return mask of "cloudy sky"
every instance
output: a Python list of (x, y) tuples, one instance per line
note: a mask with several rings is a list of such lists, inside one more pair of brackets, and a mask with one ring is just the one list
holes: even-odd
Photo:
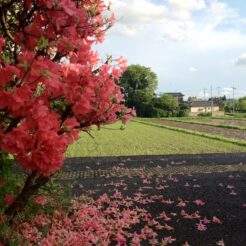
[(221, 95), (226, 95), (232, 98), (232, 91), (230, 88), (234, 86), (236, 88), (235, 93), (237, 97), (246, 96), (246, 0), (111, 0), (112, 4), (112, 8), (116, 15), (117, 21), (113, 28), (108, 32), (105, 42), (98, 48), (102, 55), (112, 54), (114, 57), (123, 56), (127, 58), (129, 64), (140, 64), (151, 68), (158, 76), (159, 83), (158, 92), (182, 92), (187, 96), (202, 96), (204, 88), (209, 92), (212, 84), (214, 93), (217, 96), (219, 90)]

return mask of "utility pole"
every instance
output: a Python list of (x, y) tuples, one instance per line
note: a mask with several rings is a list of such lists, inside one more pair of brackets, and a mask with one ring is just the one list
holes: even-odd
[(203, 89), (204, 97), (204, 101), (206, 98), (206, 88)]
[(235, 111), (235, 91), (236, 89), (233, 85), (232, 89), (233, 97), (233, 114)]
[(213, 117), (213, 88), (211, 84), (211, 113)]

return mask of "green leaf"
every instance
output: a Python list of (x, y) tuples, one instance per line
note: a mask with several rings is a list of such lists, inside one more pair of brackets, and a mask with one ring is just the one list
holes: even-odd
[(47, 39), (43, 36), (41, 36), (41, 37), (38, 44), (38, 48), (41, 50), (49, 46), (49, 39)]

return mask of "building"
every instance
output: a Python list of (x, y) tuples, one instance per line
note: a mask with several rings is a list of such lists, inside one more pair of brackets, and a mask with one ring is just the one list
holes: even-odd
[(183, 99), (184, 95), (182, 93), (178, 92), (174, 93), (164, 93), (166, 94), (173, 97), (173, 98), (178, 99), (176, 100), (180, 103), (183, 103), (185, 101)]
[(224, 111), (220, 111), (219, 104), (215, 103), (214, 102), (212, 107), (212, 101), (194, 101), (190, 103), (190, 111), (189, 115), (191, 116), (195, 116), (202, 113), (211, 113), (215, 115), (223, 115), (224, 113)]

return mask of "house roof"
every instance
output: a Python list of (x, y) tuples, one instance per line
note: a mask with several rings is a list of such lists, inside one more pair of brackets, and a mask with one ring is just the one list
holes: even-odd
[(183, 94), (179, 92), (174, 92), (176, 93), (164, 93), (169, 95), (172, 96), (185, 96)]
[[(190, 106), (193, 107), (211, 107), (211, 101), (195, 101), (191, 102)], [(220, 106), (216, 103), (213, 103), (213, 106)]]

